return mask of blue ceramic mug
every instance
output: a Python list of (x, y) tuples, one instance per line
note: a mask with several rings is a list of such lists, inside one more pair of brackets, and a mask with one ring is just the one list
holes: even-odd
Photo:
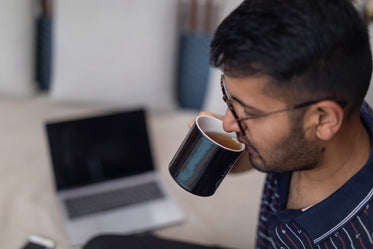
[(238, 159), (245, 147), (243, 143), (238, 142), (235, 133), (228, 133), (223, 130), (222, 121), (210, 116), (202, 115), (197, 117), (193, 125), (169, 165), (169, 170), (171, 175), (180, 186), (191, 193), (201, 196), (209, 196), (214, 194), (219, 185)]

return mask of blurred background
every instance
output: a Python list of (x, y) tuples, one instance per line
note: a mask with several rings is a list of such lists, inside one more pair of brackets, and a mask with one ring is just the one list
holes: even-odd
[[(239, 176), (235, 175), (224, 180), (222, 190), (207, 200), (188, 195), (174, 183), (168, 173), (167, 166), (188, 131), (187, 123), (195, 117), (200, 109), (223, 114), (227, 105), (222, 101), (219, 83), (220, 71), (210, 67), (208, 62), (209, 44), (217, 24), (242, 1), (240, 0), (32, 0), (0, 0), (0, 21), (2, 25), (0, 45), (0, 137), (0, 248), (19, 248), (29, 234), (39, 234), (55, 240), (61, 249), (71, 249), (63, 228), (55, 198), (48, 151), (43, 128), (45, 120), (91, 114), (114, 107), (128, 109), (141, 106), (152, 112), (149, 125), (156, 163), (167, 185), (186, 211), (188, 218), (182, 225), (158, 231), (160, 235), (172, 238), (237, 248), (251, 248), (254, 243), (260, 196), (264, 175), (254, 171)], [(369, 24), (373, 11), (371, 0), (354, 0), (365, 21)], [(367, 101), (373, 105), (372, 86), (368, 92)]]
[(43, 94), (57, 101), (62, 101), (127, 106), (142, 105), (152, 110), (165, 111), (183, 108), (196, 110), (205, 109), (219, 112), (224, 111), (225, 107), (221, 100), (217, 70), (211, 69), (208, 62), (209, 45), (213, 32), (220, 21), (239, 4), (240, 0), (159, 0), (155, 1), (143, 0), (132, 1), (128, 0), (60, 0), (19, 0), (9, 1), (1, 0), (0, 21), (3, 25), (0, 47), (1, 56), (0, 61), (0, 96), (28, 97)]
[[(28, 97), (43, 94), (57, 101), (103, 104), (124, 106), (143, 105), (152, 110), (166, 111), (181, 108), (212, 111), (222, 113), (225, 107), (220, 98), (220, 91), (218, 86), (219, 72), (209, 67), (208, 59), (209, 45), (213, 32), (220, 21), (239, 4), (241, 0), (159, 0), (155, 1), (143, 0), (132, 1), (128, 0), (17, 0), (9, 1), (1, 0), (0, 21), (3, 26), (0, 47), (0, 96)], [(355, 4), (368, 23), (373, 8), (370, 0), (356, 0)], [(368, 101), (373, 95), (369, 90)]]

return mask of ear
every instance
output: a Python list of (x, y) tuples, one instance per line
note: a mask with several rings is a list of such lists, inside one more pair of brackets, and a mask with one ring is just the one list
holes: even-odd
[(313, 110), (314, 110), (312, 115), (315, 126), (315, 133), (318, 138), (325, 141), (331, 140), (337, 133), (340, 129), (342, 125), (344, 117), (344, 113), (343, 109), (339, 104), (334, 101), (329, 100), (325, 100), (315, 104)]

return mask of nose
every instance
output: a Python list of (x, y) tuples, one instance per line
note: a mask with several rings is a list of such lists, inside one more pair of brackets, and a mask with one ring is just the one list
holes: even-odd
[(227, 108), (226, 112), (223, 118), (223, 129), (227, 132), (240, 132), (240, 130), (239, 125), (231, 111)]

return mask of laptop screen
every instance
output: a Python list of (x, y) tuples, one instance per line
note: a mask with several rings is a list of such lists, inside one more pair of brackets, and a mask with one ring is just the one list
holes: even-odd
[(46, 123), (46, 128), (57, 191), (80, 186), (83, 186), (108, 180), (137, 174), (152, 170), (154, 169), (146, 124), (145, 114), (144, 110), (134, 110), (125, 112), (80, 119), (50, 123)]

